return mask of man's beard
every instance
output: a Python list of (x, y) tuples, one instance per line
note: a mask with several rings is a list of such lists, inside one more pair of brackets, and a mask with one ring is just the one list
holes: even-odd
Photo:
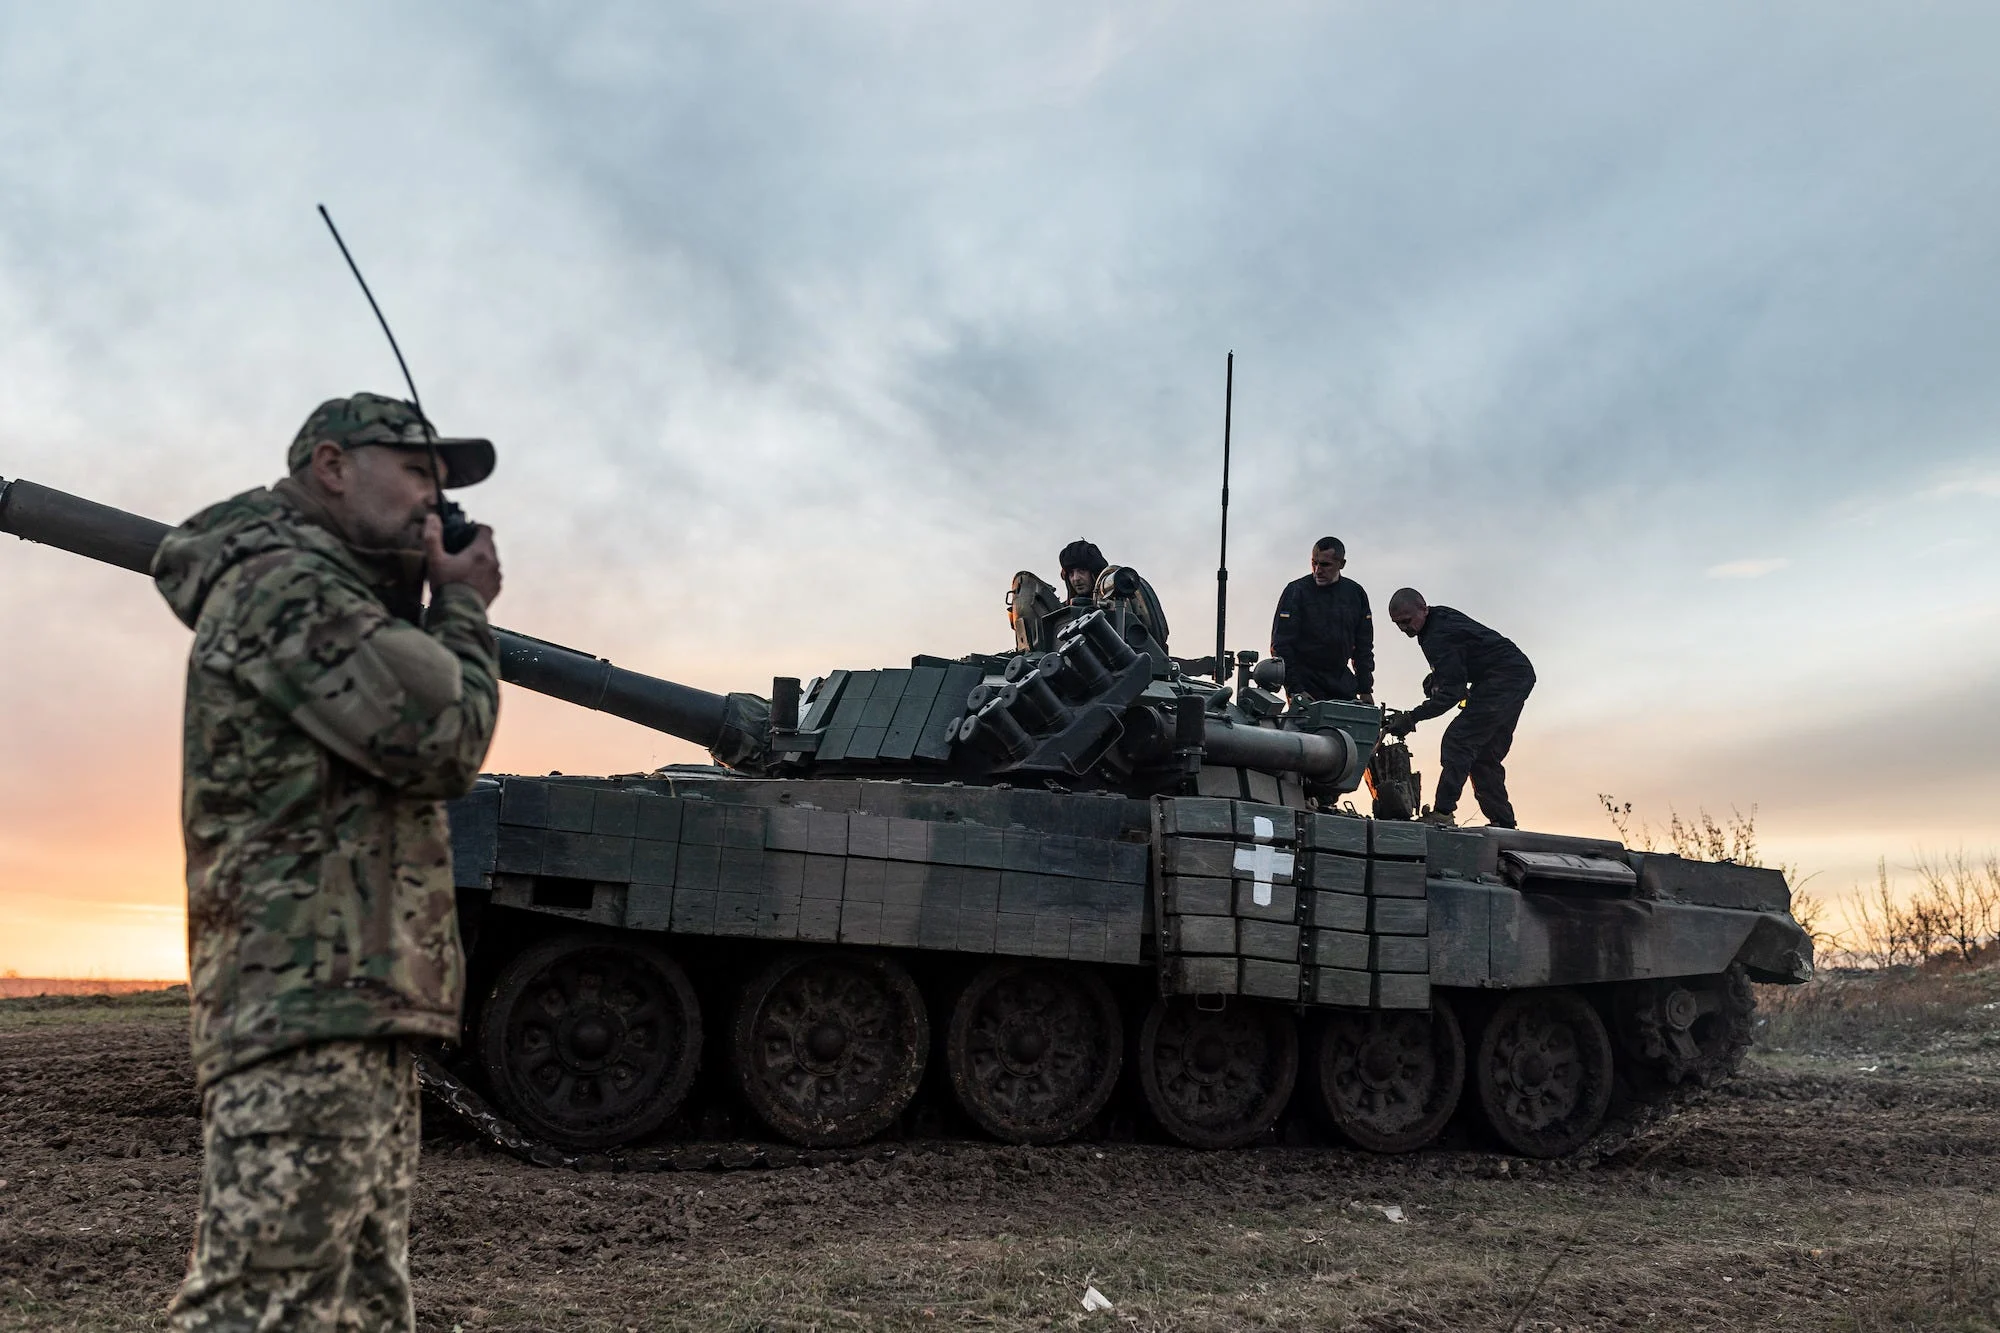
[(369, 549), (410, 551), (423, 549), (422, 535), (425, 518), (429, 511), (427, 506), (409, 517), (397, 528), (385, 530), (386, 526), (356, 515), (349, 520), (350, 538), (356, 546)]

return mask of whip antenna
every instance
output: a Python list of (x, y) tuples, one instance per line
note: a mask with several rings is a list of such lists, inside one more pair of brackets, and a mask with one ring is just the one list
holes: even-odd
[(467, 518), (459, 504), (444, 497), (444, 471), (436, 442), (437, 433), (424, 411), (410, 371), (391, 328), (357, 264), (324, 205), (318, 204), (317, 209), (369, 304), (391, 348), (410, 394), (410, 404), (425, 428), (426, 444), (434, 482), (434, 507), (442, 525), (442, 541), (445, 551), (454, 554), (466, 548), (477, 537), (477, 525)]
[(1221, 501), (1221, 539), (1217, 583), (1216, 641), (1215, 650), (1215, 679), (1220, 683), (1226, 683), (1229, 672), (1225, 646), (1227, 578), (1227, 527), (1231, 442), (1231, 422), (1233, 403), (1233, 350), (1228, 353), (1226, 367), (1224, 449)]
[(411, 404), (428, 424), (428, 419), (421, 406), (420, 398), (407, 364), (388, 322), (359, 268), (324, 205), (318, 204), (317, 209), (369, 304), (392, 350), (411, 396)]

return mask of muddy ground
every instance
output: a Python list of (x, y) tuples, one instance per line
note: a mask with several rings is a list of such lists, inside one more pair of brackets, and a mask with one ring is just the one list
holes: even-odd
[[(973, 1143), (901, 1143), (888, 1160), (723, 1174), (583, 1175), (528, 1167), (467, 1140), (433, 1139), (421, 1172), (413, 1249), (421, 1325), (428, 1329), (929, 1329), (938, 1327), (1204, 1329), (1995, 1329), (2000, 1280), (2000, 1006), (1957, 999), (1943, 1022), (1900, 1033), (1851, 1022), (1824, 1040), (1765, 1041), (1736, 1081), (1633, 1140), (1571, 1163), (1544, 1164), (1455, 1149), (1390, 1160), (1336, 1149), (1267, 1148), (1214, 1155), (1129, 1143), (1030, 1151)], [(0, 1002), (0, 1328), (154, 1329), (186, 1259), (199, 1166), (198, 1124), (179, 1001), (133, 996)], [(1092, 1285), (1114, 1306), (1088, 1315), (1080, 1299)], [(2000, 973), (1970, 996), (2000, 994)]]

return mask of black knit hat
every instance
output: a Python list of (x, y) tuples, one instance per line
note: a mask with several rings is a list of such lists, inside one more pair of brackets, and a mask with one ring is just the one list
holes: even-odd
[(1109, 565), (1096, 544), (1080, 539), (1067, 544), (1059, 554), (1059, 566), (1064, 573), (1072, 569), (1083, 569), (1094, 579)]

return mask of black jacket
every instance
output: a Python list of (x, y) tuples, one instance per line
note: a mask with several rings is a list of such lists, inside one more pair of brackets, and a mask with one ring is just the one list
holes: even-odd
[(1374, 669), (1373, 623), (1367, 596), (1361, 586), (1346, 577), (1322, 587), (1308, 574), (1287, 585), (1279, 598), (1272, 627), (1271, 653), (1286, 663), (1286, 691), (1328, 699), (1350, 699), (1373, 691)]
[(1531, 663), (1512, 641), (1449, 606), (1430, 606), (1424, 627), (1416, 637), (1432, 669), (1425, 682), (1427, 700), (1410, 713), (1418, 720), (1439, 716), (1457, 706), (1472, 690), (1495, 693), (1510, 691), (1526, 695), (1536, 681)]

